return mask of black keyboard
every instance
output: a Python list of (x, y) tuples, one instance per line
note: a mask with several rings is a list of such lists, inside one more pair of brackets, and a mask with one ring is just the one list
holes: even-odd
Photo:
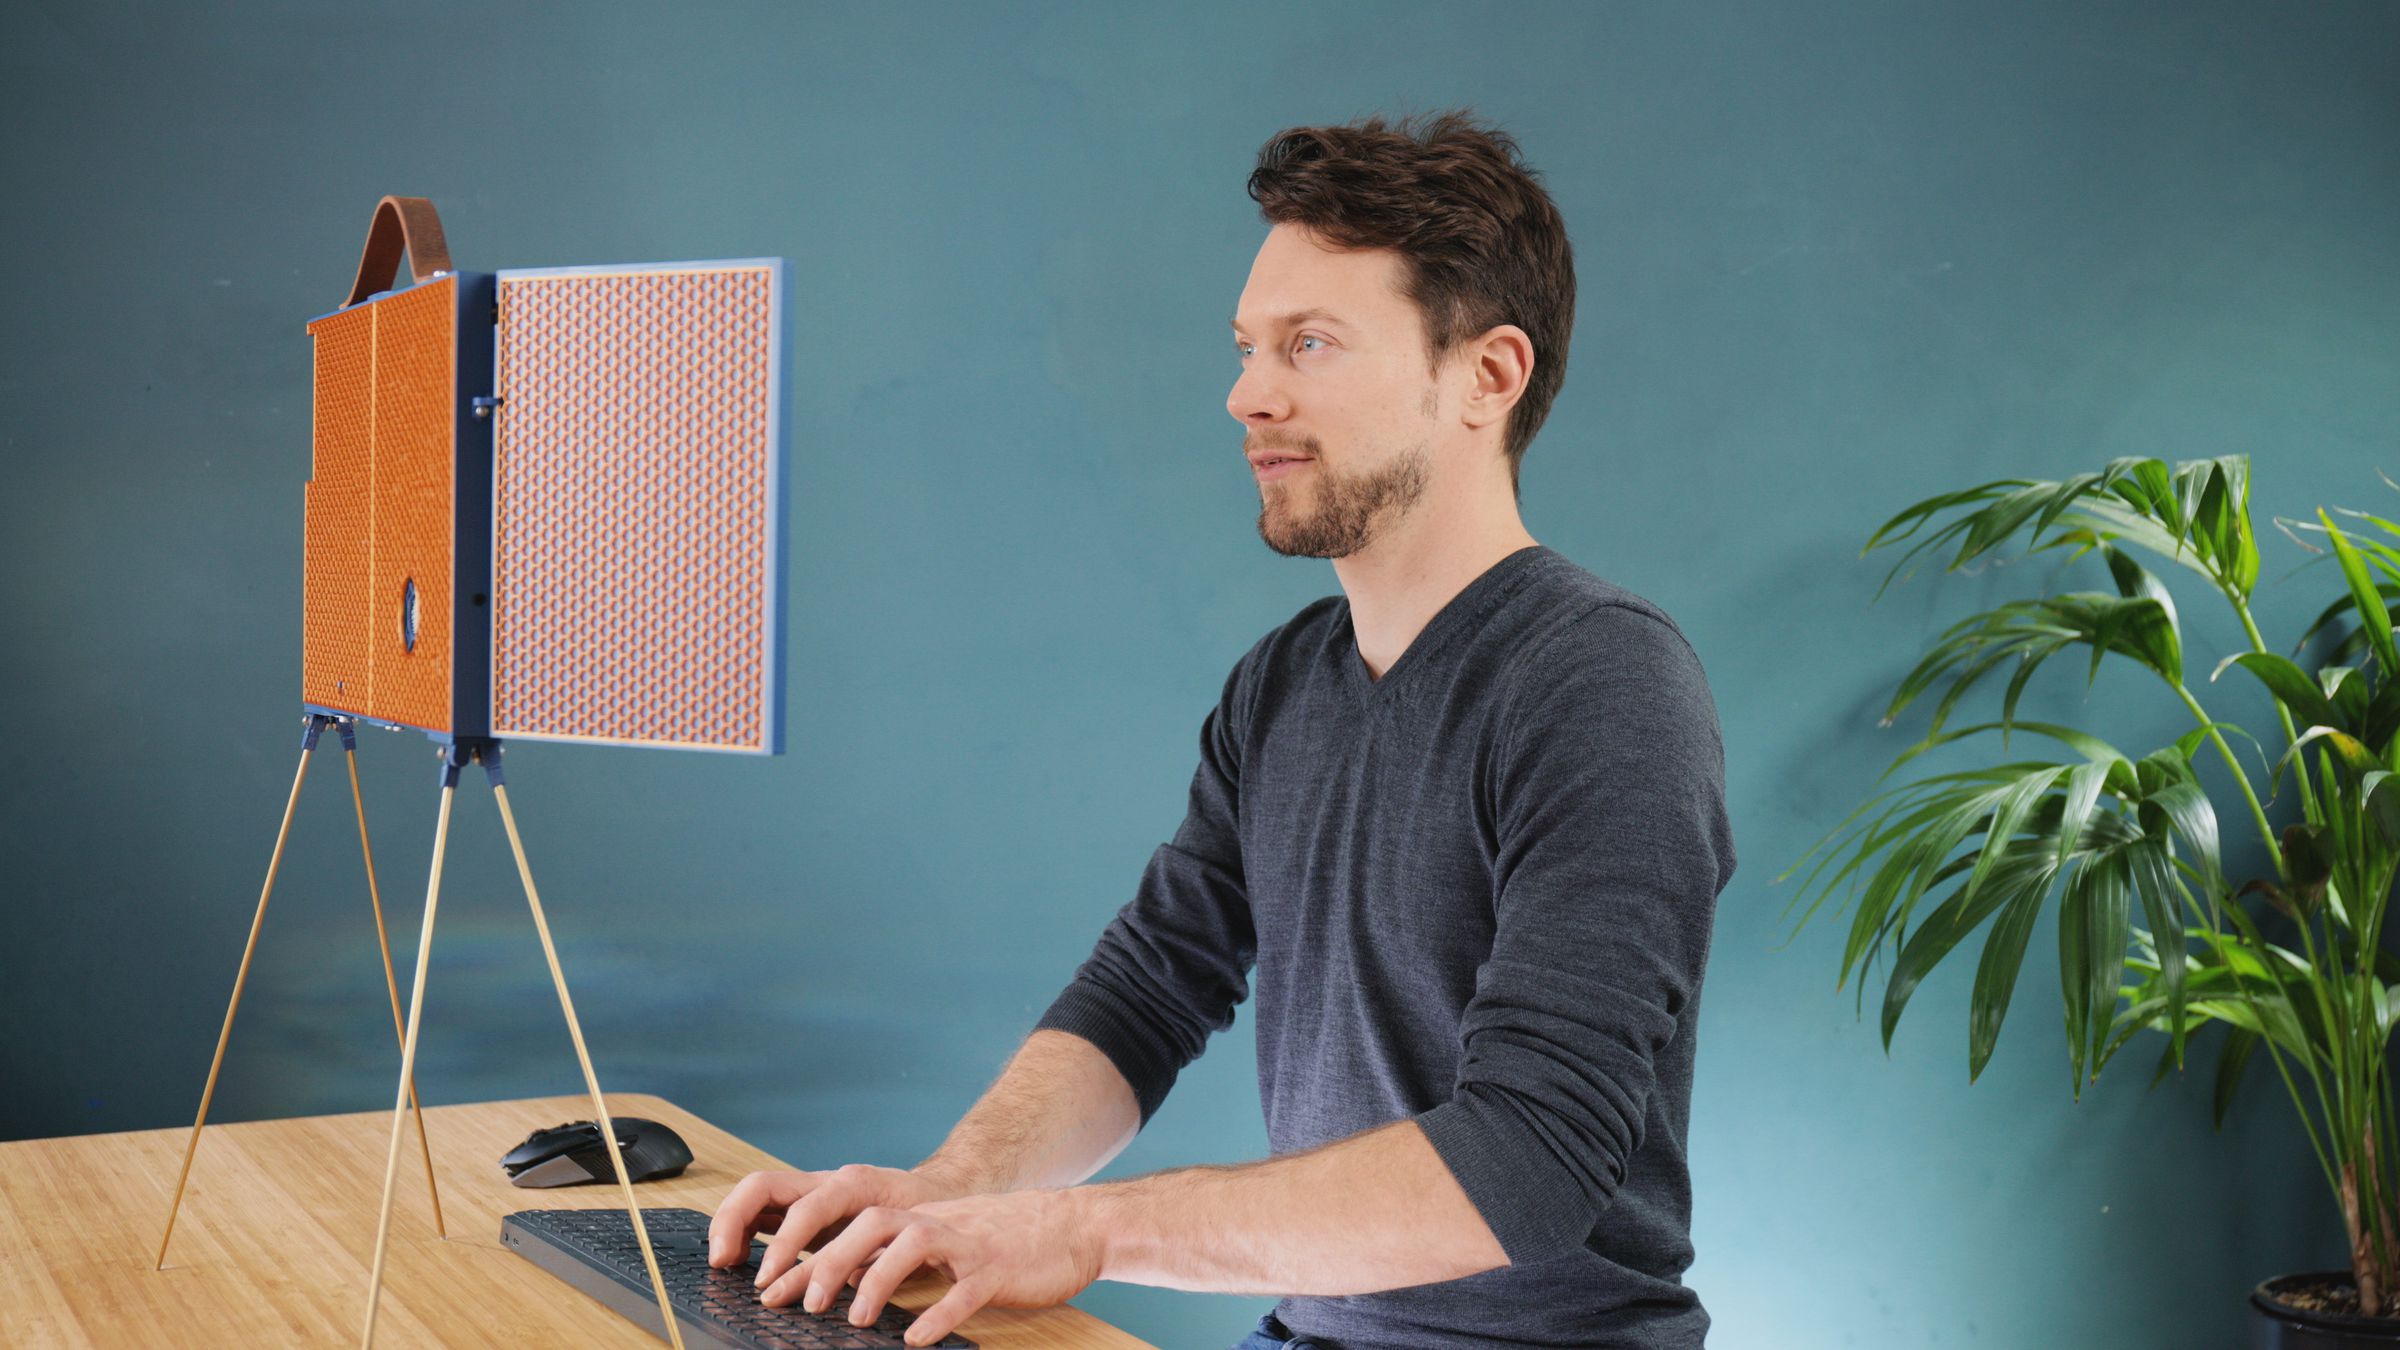
[[(771, 1309), (761, 1304), (753, 1283), (765, 1244), (754, 1241), (747, 1259), (735, 1266), (718, 1270), (707, 1265), (708, 1215), (690, 1208), (644, 1208), (642, 1214), (669, 1298), (686, 1343), (749, 1350), (863, 1350), (904, 1346), (903, 1332), (913, 1315), (888, 1304), (871, 1327), (851, 1327), (847, 1318), (854, 1290), (842, 1286), (826, 1313), (811, 1314), (797, 1304)], [(500, 1240), (506, 1246), (666, 1341), (651, 1281), (625, 1211), (612, 1209), (546, 1209), (516, 1212), (505, 1217)], [(935, 1344), (947, 1348), (972, 1348), (976, 1343), (954, 1334)]]

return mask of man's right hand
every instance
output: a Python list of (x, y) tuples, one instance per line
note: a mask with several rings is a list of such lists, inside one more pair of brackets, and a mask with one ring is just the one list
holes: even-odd
[(755, 1281), (762, 1289), (795, 1264), (802, 1249), (814, 1250), (818, 1237), (870, 1207), (911, 1208), (928, 1202), (962, 1198), (972, 1191), (936, 1173), (851, 1164), (829, 1172), (783, 1171), (753, 1172), (736, 1184), (716, 1210), (710, 1228), (709, 1261), (719, 1269), (736, 1264), (746, 1256), (753, 1235), (772, 1232)]

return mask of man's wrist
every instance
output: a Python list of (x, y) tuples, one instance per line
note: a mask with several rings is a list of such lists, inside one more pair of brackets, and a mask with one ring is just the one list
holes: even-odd
[(1098, 1278), (1119, 1278), (1114, 1272), (1124, 1269), (1134, 1237), (1127, 1222), (1126, 1185), (1122, 1181), (1073, 1187), (1060, 1194), (1075, 1206), (1073, 1221), (1076, 1230), (1086, 1235), (1096, 1256)]
[(999, 1192), (1008, 1188), (988, 1177), (938, 1152), (910, 1170), (915, 1174), (945, 1193), (948, 1198), (962, 1198), (973, 1195)]

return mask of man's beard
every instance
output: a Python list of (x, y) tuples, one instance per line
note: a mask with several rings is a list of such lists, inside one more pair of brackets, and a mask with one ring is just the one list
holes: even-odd
[(1429, 453), (1422, 442), (1370, 472), (1344, 475), (1332, 471), (1321, 457), (1315, 460), (1315, 511), (1303, 517), (1293, 508), (1298, 488), (1268, 485), (1258, 522), (1259, 535), (1270, 548), (1286, 556), (1344, 558), (1365, 549), (1383, 525), (1404, 515), (1423, 494), (1429, 477)]

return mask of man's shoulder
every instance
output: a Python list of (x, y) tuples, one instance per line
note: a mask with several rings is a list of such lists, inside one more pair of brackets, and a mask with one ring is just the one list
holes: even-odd
[(1663, 606), (1631, 590), (1569, 565), (1543, 580), (1546, 597), (1526, 610), (1537, 617), (1491, 673), (1493, 724), (1503, 761), (1523, 768), (1544, 763), (1581, 767), (1608, 753), (1637, 746), (1659, 763), (1686, 766), (1699, 782), (1722, 781), (1722, 735), (1714, 699), (1695, 648)]
[(1266, 631), (1235, 662), (1225, 678), (1220, 705), (1236, 726), (1247, 726), (1264, 688), (1288, 686), (1297, 680), (1309, 662), (1322, 657), (1343, 614), (1344, 597), (1337, 594), (1311, 601), (1291, 618)]
[(1267, 668), (1308, 659), (1323, 650), (1346, 612), (1345, 596), (1335, 594), (1322, 597), (1305, 605), (1289, 619), (1267, 630), (1237, 662), (1237, 674), (1244, 672), (1258, 673)]
[(1657, 667), (1687, 667), (1697, 676), (1699, 659), (1689, 639), (1662, 605), (1552, 552), (1519, 592), (1493, 654), (1511, 679), (1547, 683), (1566, 671), (1634, 671)]

